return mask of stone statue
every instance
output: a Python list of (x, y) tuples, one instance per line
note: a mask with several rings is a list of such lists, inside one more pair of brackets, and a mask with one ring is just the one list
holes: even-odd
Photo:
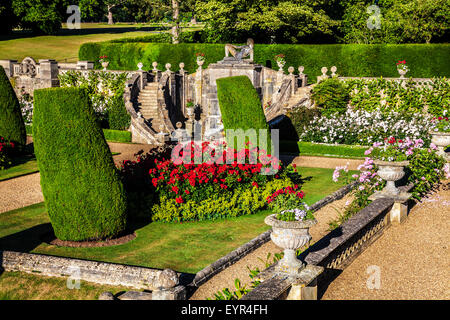
[[(247, 41), (247, 45), (241, 46), (237, 46), (230, 44), (226, 44), (225, 47), (225, 56), (228, 57), (230, 53), (235, 59), (241, 60), (249, 56), (249, 60), (253, 62), (254, 52), (254, 40), (250, 38)], [(241, 49), (238, 52), (237, 49)]]

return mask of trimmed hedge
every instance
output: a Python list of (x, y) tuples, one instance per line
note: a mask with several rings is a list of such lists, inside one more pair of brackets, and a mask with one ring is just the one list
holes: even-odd
[(83, 88), (52, 88), (47, 89), (35, 90), (34, 95), (35, 99), (33, 121), (33, 133), (35, 152), (41, 177), (41, 184), (47, 209), (55, 234), (59, 239), (77, 241), (114, 238), (125, 230), (127, 203), (126, 194), (102, 131), (97, 121), (87, 93)]
[[(258, 136), (259, 136), (259, 129), (269, 130), (261, 103), (258, 95), (250, 80), (247, 76), (235, 76), (233, 77), (222, 78), (216, 80), (217, 86), (217, 94), (223, 122), (225, 130), (230, 129), (243, 129), (241, 130), (255, 129)], [(268, 146), (270, 146), (270, 135), (268, 132), (267, 139)], [(233, 142), (229, 141), (230, 145)]]
[(0, 66), (0, 136), (4, 138), (7, 141), (13, 142), (23, 146), (26, 144), (26, 133), (25, 124), (22, 115), (20, 105), (15, 92), (2, 66)]
[[(392, 77), (399, 77), (396, 67), (397, 60), (405, 60), (410, 70), (408, 76), (418, 78), (431, 78), (437, 76), (450, 76), (450, 65), (447, 60), (450, 55), (450, 44), (386, 44), (374, 45), (352, 44), (309, 45), (275, 44), (255, 44), (255, 62), (268, 66), (277, 66), (273, 56), (282, 53), (286, 55), (286, 66), (292, 66), (296, 68), (302, 64), (305, 68), (305, 72), (315, 81), (315, 77), (322, 74), (320, 70), (324, 65), (329, 68), (335, 64), (338, 74), (343, 76)], [(162, 66), (166, 63), (171, 63), (174, 70), (178, 70), (178, 64), (184, 61), (186, 70), (193, 73), (197, 67), (195, 55), (196, 52), (203, 52), (207, 57), (203, 68), (224, 58), (224, 44), (183, 43), (175, 45), (164, 43), (151, 43), (139, 42), (117, 43), (111, 42), (86, 43), (81, 46), (79, 52), (79, 60), (87, 60), (94, 61), (97, 68), (101, 67), (97, 60), (100, 55), (107, 55), (110, 60), (110, 68), (120, 70), (135, 70), (138, 62), (143, 62), (146, 69), (151, 69), (151, 62), (156, 61)]]

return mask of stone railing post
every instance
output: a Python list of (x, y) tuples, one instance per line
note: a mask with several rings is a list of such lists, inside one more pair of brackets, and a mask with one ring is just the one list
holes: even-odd
[(296, 70), (295, 69), (293, 66), (290, 66), (288, 69), (289, 74), (288, 77), (290, 78), (291, 82), (291, 95), (294, 95), (298, 87), (298, 82), (296, 78), (296, 75), (292, 73)]
[(38, 76), (41, 80), (42, 86), (43, 88), (54, 87), (58, 87), (59, 85), (59, 81), (58, 76), (59, 72), (58, 68), (58, 64), (55, 60), (47, 59), (43, 59), (39, 60), (39, 69), (40, 71)]
[(13, 77), (14, 75), (14, 64), (17, 64), (17, 60), (0, 60), (0, 67), (1, 65), (4, 69), (8, 77)]
[(197, 105), (201, 105), (202, 103), (202, 87), (203, 75), (203, 71), (202, 66), (204, 62), (203, 60), (197, 60), (198, 67), (195, 76), (195, 81), (194, 85), (195, 89), (195, 102), (193, 102)]

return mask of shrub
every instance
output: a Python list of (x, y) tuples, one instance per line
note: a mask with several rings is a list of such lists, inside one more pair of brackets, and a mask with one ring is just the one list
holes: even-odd
[(392, 112), (387, 114), (378, 110), (371, 112), (360, 110), (354, 111), (350, 109), (343, 114), (338, 115), (329, 118), (325, 117), (314, 117), (308, 126), (304, 127), (299, 139), (303, 141), (322, 143), (344, 144), (353, 145), (370, 145), (376, 141), (381, 141), (388, 136), (395, 136), (401, 139), (408, 137), (417, 139), (420, 138), (424, 139), (426, 143), (430, 143), (430, 136), (428, 132), (434, 128), (435, 123), (431, 122), (432, 116), (419, 113), (413, 113), (407, 114)]
[[(270, 136), (267, 129), (269, 129), (259, 97), (248, 76), (237, 76), (225, 78), (217, 79), (217, 94), (223, 122), (225, 130), (232, 129), (236, 130), (241, 129), (245, 131), (253, 128), (259, 139), (259, 129), (267, 130), (267, 146), (270, 146)], [(228, 141), (228, 145), (234, 145), (233, 141)], [(227, 136), (227, 141), (231, 138)]]
[[(274, 57), (281, 52), (285, 53), (287, 66), (296, 66), (303, 65), (307, 74), (313, 79), (321, 74), (321, 68), (325, 66), (329, 67), (335, 65), (340, 75), (358, 77), (399, 77), (395, 64), (399, 60), (406, 60), (410, 69), (409, 76), (417, 78), (427, 78), (450, 75), (450, 65), (447, 61), (450, 54), (450, 44), (404, 44), (398, 45), (384, 44), (376, 45), (354, 44), (310, 45), (270, 44), (255, 44), (255, 62), (264, 65), (270, 60), (271, 65), (276, 65)], [(79, 60), (88, 60), (96, 62), (96, 67), (100, 69), (100, 65), (97, 61), (100, 55), (105, 54), (111, 59), (110, 68), (117, 70), (135, 70), (138, 62), (143, 62), (146, 68), (151, 68), (151, 62), (156, 61), (163, 65), (168, 62), (177, 70), (179, 62), (184, 62), (186, 71), (193, 72), (197, 69), (194, 52), (203, 52), (207, 55), (204, 67), (223, 59), (223, 44), (182, 43), (175, 45), (164, 43), (122, 43), (100, 42), (98, 43), (86, 43), (80, 46), (79, 53)]]
[(300, 137), (302, 133), (305, 126), (308, 126), (311, 121), (316, 117), (320, 117), (322, 112), (317, 108), (308, 108), (304, 106), (300, 106), (289, 110), (286, 115), (290, 120), (298, 136)]
[(0, 170), (4, 169), (12, 164), (10, 155), (15, 147), (14, 143), (6, 141), (3, 137), (0, 136)]
[(450, 109), (450, 81), (445, 78), (433, 78), (429, 85), (421, 85), (411, 79), (404, 82), (389, 81), (382, 78), (376, 79), (354, 79), (347, 81), (347, 85), (350, 92), (350, 105), (355, 109), (369, 111), (381, 110), (384, 114), (388, 114), (392, 112), (411, 113), (429, 113), (437, 117), (442, 116)]
[(17, 143), (23, 147), (26, 143), (26, 133), (25, 126), (21, 111), (20, 104), (8, 78), (2, 66), (0, 66), (0, 134), (5, 140)]
[[(146, 207), (153, 219), (169, 222), (214, 219), (251, 214), (266, 206), (266, 200), (274, 191), (289, 185), (300, 184), (301, 178), (292, 166), (286, 167), (281, 166), (275, 175), (263, 175), (265, 167), (261, 163), (255, 164), (249, 164), (249, 149), (239, 152), (230, 149), (220, 152), (208, 143), (204, 143), (200, 146), (192, 143), (182, 152), (185, 163), (179, 161), (176, 147), (171, 154), (166, 150), (159, 154), (154, 152), (146, 155), (138, 154), (136, 161), (125, 161), (122, 167), (121, 174), (127, 190), (133, 192), (133, 196), (141, 202), (143, 198), (146, 204), (134, 206), (139, 210)], [(194, 156), (198, 153), (205, 155), (202, 163), (196, 164), (187, 161), (189, 155)], [(224, 163), (230, 154), (236, 159), (242, 159), (243, 165), (234, 160), (229, 164)], [(212, 154), (213, 148), (217, 157), (214, 162), (206, 156)], [(278, 159), (273, 158), (278, 164)]]
[(126, 226), (126, 195), (116, 169), (109, 149), (101, 129), (97, 122), (90, 100), (86, 91), (80, 88), (51, 88), (34, 91), (35, 101), (33, 133), (35, 152), (41, 177), (41, 184), (46, 205), (55, 234), (59, 239), (77, 241), (112, 238), (123, 232)]
[(104, 128), (108, 128), (116, 130), (123, 130), (128, 128), (131, 120), (130, 116), (126, 110), (123, 97), (125, 85), (127, 78), (127, 73), (114, 74), (114, 73), (90, 71), (86, 74), (71, 70), (58, 76), (62, 87), (78, 87), (86, 89), (88, 93), (99, 121)]
[(311, 97), (315, 104), (321, 111), (325, 116), (329, 116), (335, 113), (344, 113), (347, 109), (347, 105), (350, 97), (349, 92), (345, 84), (336, 77), (333, 77), (322, 81), (315, 86), (312, 90)]

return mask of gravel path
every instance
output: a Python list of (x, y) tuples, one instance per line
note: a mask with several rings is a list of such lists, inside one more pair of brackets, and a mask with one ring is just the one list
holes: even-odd
[[(44, 201), (44, 200), (40, 185), (40, 173), (35, 173), (33, 174), (27, 175), (12, 179), (0, 182), (0, 213), (27, 206)], [(126, 159), (133, 160), (134, 158), (134, 154), (142, 149), (146, 152), (150, 150), (151, 146), (146, 144), (108, 143), (112, 152), (117, 152), (121, 153), (113, 157), (116, 164)], [(26, 142), (31, 143), (31, 138)]]
[[(368, 248), (330, 284), (323, 296), (322, 299), (362, 299), (366, 300), (383, 299), (450, 299), (450, 252), (449, 248), (450, 238), (450, 181), (446, 181), (438, 192), (431, 195), (413, 208), (405, 222), (401, 224), (395, 224), (388, 228), (381, 237)], [(366, 283), (370, 275), (367, 271), (369, 266), (378, 266), (380, 271), (380, 289), (369, 289)]]
[[(214, 293), (228, 287), (232, 292), (234, 288), (234, 282), (236, 278), (240, 279), (241, 283), (250, 287), (251, 280), (249, 274), (248, 267), (252, 269), (256, 267), (261, 270), (265, 269), (265, 261), (268, 253), (273, 254), (283, 251), (271, 241), (269, 241), (237, 262), (233, 265), (222, 271), (210, 279), (199, 287), (190, 298), (192, 300), (204, 300), (208, 298), (214, 298)], [(313, 243), (329, 232), (328, 227), (328, 222), (334, 220), (346, 205), (347, 201), (351, 201), (351, 196), (348, 195), (343, 198), (332, 203), (324, 207), (314, 214), (318, 223), (310, 229)]]

